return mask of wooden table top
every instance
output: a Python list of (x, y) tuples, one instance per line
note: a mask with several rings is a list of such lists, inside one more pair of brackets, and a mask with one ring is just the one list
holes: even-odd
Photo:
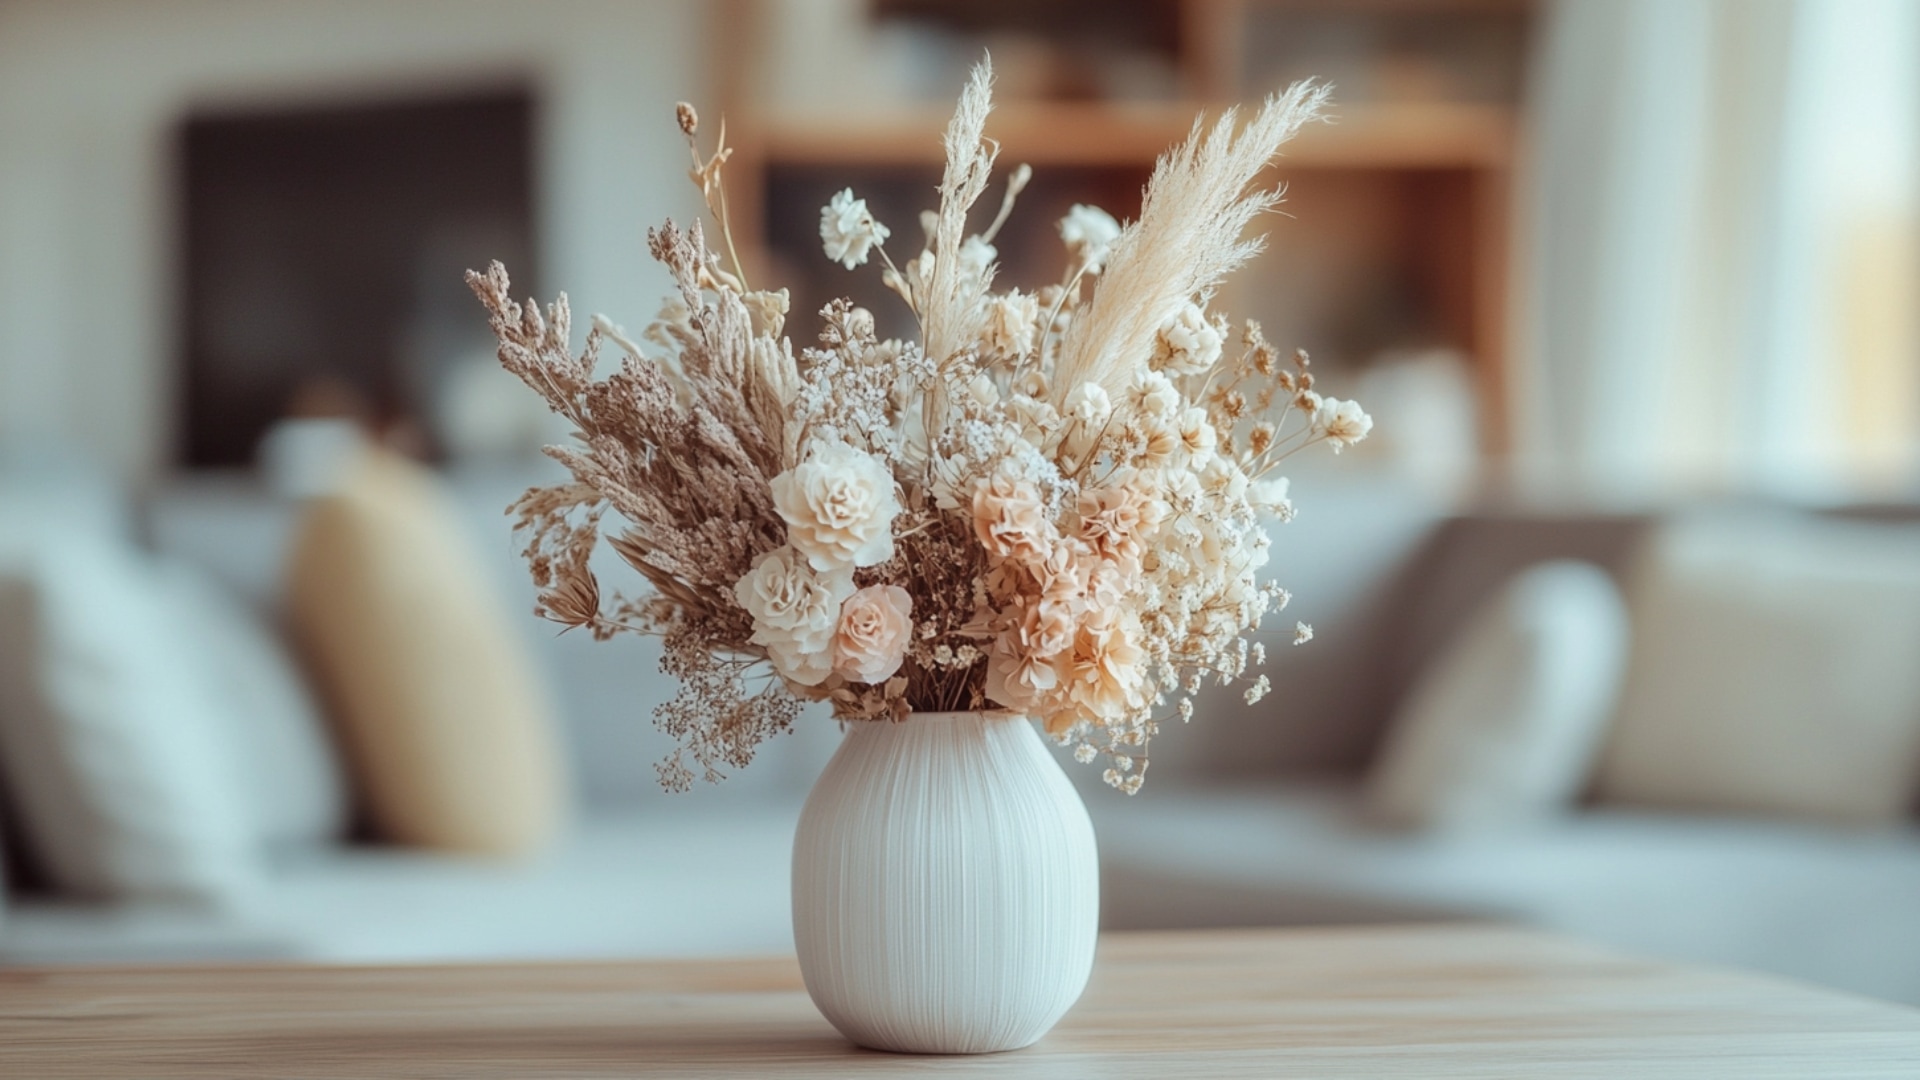
[(1488, 926), (1183, 932), (1107, 935), (1087, 995), (1054, 1032), (1030, 1050), (968, 1058), (917, 1058), (857, 1050), (838, 1036), (806, 999), (794, 959), (364, 968), (279, 966), (119, 970), (0, 971), (0, 1076), (54, 1080), (69, 1077), (255, 1078), (760, 1076), (877, 1077), (928, 1074), (1003, 1077), (1660, 1077), (1920, 1077), (1920, 1011), (1767, 978), (1631, 958), (1533, 932)]

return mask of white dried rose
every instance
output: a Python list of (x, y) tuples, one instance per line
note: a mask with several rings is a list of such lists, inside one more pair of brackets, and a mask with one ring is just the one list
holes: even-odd
[(1188, 303), (1156, 333), (1150, 365), (1155, 370), (1169, 371), (1177, 375), (1200, 374), (1212, 368), (1222, 355), (1223, 336), (1218, 328), (1207, 321), (1205, 313), (1198, 305)]
[(1336, 453), (1345, 447), (1363, 440), (1370, 431), (1373, 421), (1357, 402), (1328, 397), (1322, 400), (1313, 417), (1313, 428), (1326, 439)]
[(734, 586), (734, 596), (753, 619), (752, 642), (766, 647), (776, 671), (787, 679), (805, 686), (818, 685), (831, 670), (830, 648), (843, 603), (854, 591), (850, 570), (821, 574), (791, 547), (784, 546), (756, 558), (751, 571)]
[(994, 298), (988, 306), (984, 337), (986, 344), (992, 351), (1009, 358), (1023, 357), (1033, 352), (1039, 315), (1037, 297), (1015, 291)]
[(1100, 208), (1076, 203), (1059, 223), (1060, 234), (1074, 260), (1085, 267), (1088, 273), (1097, 274), (1105, 264), (1112, 245), (1121, 234), (1121, 225), (1109, 214)]
[(875, 585), (858, 590), (844, 601), (832, 640), (833, 672), (850, 681), (876, 685), (894, 675), (901, 668), (912, 633), (912, 599), (904, 589), (894, 585)]
[(1105, 423), (1112, 411), (1111, 401), (1105, 389), (1096, 383), (1087, 382), (1081, 384), (1069, 393), (1063, 405), (1063, 413), (1089, 427), (1096, 427)]
[(872, 247), (885, 242), (891, 231), (873, 217), (864, 200), (856, 198), (848, 187), (835, 194), (821, 211), (820, 235), (826, 256), (850, 270), (866, 262)]
[(816, 444), (802, 463), (775, 477), (771, 483), (774, 506), (787, 524), (789, 544), (806, 556), (813, 569), (826, 572), (875, 565), (893, 556), (892, 522), (901, 510), (893, 476), (880, 460), (840, 441), (824, 441)]

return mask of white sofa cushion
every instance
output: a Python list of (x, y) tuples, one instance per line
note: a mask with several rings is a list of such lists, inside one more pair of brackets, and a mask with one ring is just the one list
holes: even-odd
[(243, 902), (257, 882), (259, 855), (220, 703), (198, 662), (197, 643), (181, 633), (154, 565), (123, 541), (87, 530), (51, 528), (11, 536), (0, 573), (0, 755), (10, 800), (36, 862), (54, 885), (69, 892), (109, 898), (160, 898), (233, 905)]
[(1589, 563), (1561, 559), (1525, 569), (1466, 621), (1456, 641), (1432, 661), (1397, 712), (1366, 792), (1373, 817), (1397, 825), (1450, 829), (1501, 827), (1532, 823), (1566, 810), (1583, 789), (1618, 693), (1629, 637), (1625, 605), (1607, 573)]
[(215, 719), (224, 725), (239, 768), (239, 782), (249, 802), (248, 817), (258, 837), (268, 845), (311, 844), (337, 839), (345, 832), (349, 807), (346, 773), (318, 707), (275, 632), (226, 587), (191, 565), (173, 561), (164, 566), (159, 589), (181, 636), (195, 648), (194, 664), (203, 674), (216, 705)]
[(1634, 572), (1629, 598), (1636, 635), (1620, 710), (1598, 773), (1598, 795), (1615, 804), (1798, 817), (1835, 823), (1887, 825), (1903, 820), (1911, 809), (1920, 754), (1920, 528), (1752, 512), (1679, 517), (1655, 533)]

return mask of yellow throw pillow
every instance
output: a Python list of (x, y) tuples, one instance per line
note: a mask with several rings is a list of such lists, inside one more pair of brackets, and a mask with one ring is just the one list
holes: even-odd
[(312, 500), (299, 529), (288, 571), (289, 616), (308, 663), (326, 697), (342, 743), (347, 749), (372, 824), (383, 839), (407, 845), (483, 855), (526, 854), (549, 840), (561, 822), (567, 794), (549, 699), (448, 498), (430, 471), (388, 452), (369, 452), (332, 494)]

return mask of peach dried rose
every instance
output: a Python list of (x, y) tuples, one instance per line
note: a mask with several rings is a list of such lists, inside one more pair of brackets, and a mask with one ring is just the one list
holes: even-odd
[(912, 598), (904, 589), (893, 585), (875, 585), (858, 590), (843, 603), (838, 626), (832, 641), (833, 672), (850, 681), (877, 685), (892, 676), (900, 669), (911, 637)]

